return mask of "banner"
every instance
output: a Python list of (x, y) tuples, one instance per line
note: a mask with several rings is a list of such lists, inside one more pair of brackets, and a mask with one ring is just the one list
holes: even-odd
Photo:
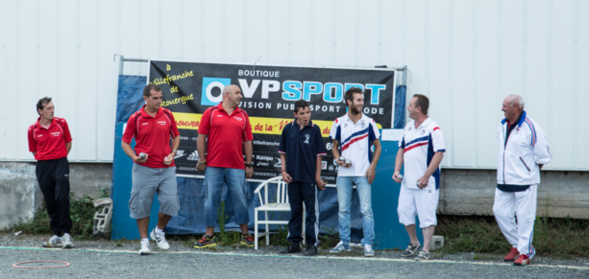
[(181, 136), (181, 143), (175, 159), (178, 176), (201, 177), (205, 174), (196, 170), (196, 164), (199, 158), (196, 149), (197, 132), (203, 111), (222, 102), (222, 88), (231, 84), (239, 85), (243, 95), (240, 107), (248, 113), (254, 137), (253, 146), (254, 180), (263, 180), (280, 175), (281, 165), (278, 149), (280, 135), (284, 126), (294, 120), (294, 103), (302, 99), (308, 101), (312, 112), (311, 120), (320, 127), (328, 154), (322, 161), (322, 177), (328, 184), (335, 184), (337, 168), (331, 154), (332, 145), (329, 135), (333, 121), (348, 112), (343, 94), (351, 87), (359, 87), (365, 90), (363, 113), (375, 120), (379, 129), (392, 127), (394, 113), (395, 87), (395, 71), (391, 69), (349, 69), (230, 64), (200, 63), (150, 60), (149, 83), (156, 84), (162, 88), (163, 98), (162, 106), (173, 111)]

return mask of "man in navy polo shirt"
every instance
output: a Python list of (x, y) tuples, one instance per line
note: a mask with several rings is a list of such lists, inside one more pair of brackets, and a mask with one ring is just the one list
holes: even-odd
[[(294, 113), (295, 120), (284, 127), (280, 139), (279, 150), (282, 167), (281, 173), (284, 181), (289, 184), (288, 194), (291, 210), (291, 216), (288, 224), (289, 232), (288, 239), (291, 243), (285, 252), (290, 253), (300, 252), (302, 222), (306, 220), (306, 239), (308, 245), (304, 254), (310, 256), (317, 255), (319, 223), (319, 207), (317, 197), (317, 187), (321, 190), (325, 189), (326, 184), (321, 178), (321, 168), (322, 156), (326, 155), (326, 150), (319, 127), (311, 122), (311, 113), (309, 105), (305, 100), (300, 100), (295, 103)], [(302, 220), (303, 203), (306, 209), (306, 219)]]

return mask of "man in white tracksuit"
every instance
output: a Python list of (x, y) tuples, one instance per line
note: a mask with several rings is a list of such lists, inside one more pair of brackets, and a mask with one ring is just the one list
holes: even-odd
[(501, 231), (512, 246), (511, 251), (504, 257), (504, 261), (513, 261), (515, 265), (525, 265), (530, 264), (530, 259), (535, 255), (535, 250), (532, 245), (534, 220), (536, 216), (537, 188), (540, 182), (540, 170), (544, 164), (549, 163), (552, 157), (546, 140), (546, 136), (538, 124), (528, 117), (524, 110), (524, 101), (522, 97), (517, 95), (509, 95), (504, 99), (502, 109), (505, 116), (498, 128), (498, 138), (499, 148), (497, 172), (497, 184), (493, 209), (494, 214)]

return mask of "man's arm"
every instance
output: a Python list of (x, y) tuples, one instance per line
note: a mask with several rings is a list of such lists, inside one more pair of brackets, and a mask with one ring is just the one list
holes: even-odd
[(139, 158), (141, 157), (136, 156), (136, 155), (130, 144), (123, 141), (121, 141), (121, 146), (126, 155), (130, 157), (134, 162), (139, 163), (145, 163), (147, 160), (148, 156), (146, 156), (143, 160)]
[(339, 147), (339, 141), (334, 139), (332, 143), (332, 154), (338, 165), (344, 167), (350, 167), (346, 165), (345, 162), (337, 160), (341, 157), (338, 147)]
[(281, 164), (281, 173), (283, 180), (287, 183), (293, 182), (292, 181), (292, 177), (288, 174), (286, 164), (286, 154), (280, 154)]
[(179, 148), (180, 140), (181, 140), (179, 135), (174, 138), (173, 138), (171, 147), (172, 151), (169, 155), (164, 158), (164, 165), (171, 165), (177, 152), (178, 146)]
[(206, 169), (206, 165), (205, 148), (207, 135), (205, 134), (198, 134), (197, 141), (197, 152), (199, 157), (199, 161), (196, 166), (197, 170), (199, 171), (203, 171)]
[(66, 148), (68, 155), (70, 151), (72, 146), (72, 142), (71, 141), (67, 143), (66, 144)]
[(317, 156), (315, 176), (315, 180), (317, 184), (317, 186), (321, 191), (325, 189), (326, 184), (321, 178), (321, 170), (322, 156)]
[(365, 174), (365, 176), (370, 184), (374, 181), (376, 171), (376, 167), (380, 157), (381, 153), (381, 145), (379, 139), (374, 139), (373, 143), (375, 147), (374, 156), (372, 161), (370, 165)]
[(418, 186), (420, 189), (424, 188), (428, 185), (429, 179), (429, 178), (439, 167), (440, 163), (443, 158), (443, 152), (439, 151), (440, 152), (435, 152), (435, 153), (431, 161), (429, 166), (424, 174), (417, 182)]
[[(249, 141), (244, 142), (244, 152), (245, 156), (246, 164), (251, 164), (252, 162), (253, 148), (253, 144), (251, 140)], [(253, 167), (246, 167), (246, 177), (248, 177), (248, 178), (253, 176)]]
[(392, 178), (395, 182), (400, 183), (402, 182), (400, 171), (403, 165), (404, 148), (399, 148), (396, 156), (394, 172)]

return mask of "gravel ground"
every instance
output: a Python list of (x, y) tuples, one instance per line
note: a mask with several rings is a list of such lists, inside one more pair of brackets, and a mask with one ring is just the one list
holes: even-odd
[[(501, 261), (502, 255), (478, 254), (471, 253), (457, 254), (434, 254), (432, 261), (418, 262), (401, 258), (400, 251), (376, 251), (375, 258), (365, 258), (361, 249), (355, 249), (351, 252), (334, 255), (325, 250), (320, 250), (318, 257), (305, 257), (301, 254), (287, 255), (279, 253), (285, 247), (269, 246), (256, 250), (240, 246), (220, 246), (216, 249), (194, 250), (188, 241), (170, 240), (171, 249), (163, 253), (152, 243), (153, 254), (149, 256), (139, 256), (137, 252), (139, 248), (139, 241), (109, 241), (105, 240), (75, 241), (76, 248), (67, 250), (40, 248), (42, 242), (47, 241), (47, 237), (32, 235), (11, 235), (0, 235), (0, 278), (136, 278), (148, 276), (154, 278), (163, 278), (171, 276), (175, 278), (195, 278), (207, 276), (214, 276), (222, 278), (361, 278), (465, 278), (469, 277), (488, 278), (589, 278), (589, 259), (584, 258), (572, 259), (555, 259), (535, 256), (531, 265), (523, 267), (514, 266)], [(68, 263), (37, 263), (21, 264), (22, 267), (37, 267), (33, 269), (27, 269), (12, 267), (17, 263), (41, 260), (66, 262)], [(71, 265), (61, 268), (47, 268), (53, 266), (67, 264)]]

